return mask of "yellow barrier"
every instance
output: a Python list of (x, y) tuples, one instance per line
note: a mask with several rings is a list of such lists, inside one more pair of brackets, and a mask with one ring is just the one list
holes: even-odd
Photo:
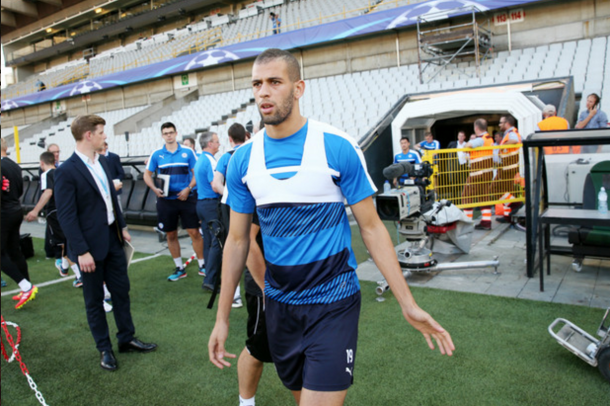
[[(451, 201), (460, 208), (466, 208), (490, 206), (500, 203), (525, 202), (525, 193), (523, 179), (520, 174), (521, 156), (522, 152), (521, 144), (511, 145), (511, 149), (507, 149), (502, 146), (484, 147), (475, 149), (444, 149), (424, 152), (423, 160), (433, 164), (434, 171), (429, 188), (435, 189), (438, 199), (446, 199)], [(471, 158), (473, 151), (494, 151), (491, 156)]]

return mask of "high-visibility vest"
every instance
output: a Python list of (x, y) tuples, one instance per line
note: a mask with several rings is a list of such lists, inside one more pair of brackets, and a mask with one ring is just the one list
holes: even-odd
[[(567, 120), (561, 117), (552, 116), (545, 119), (538, 123), (538, 126), (541, 131), (563, 130), (567, 130), (569, 127)], [(565, 154), (569, 153), (570, 147), (568, 146), (554, 146), (552, 147), (544, 147), (545, 154)]]
[[(505, 134), (500, 144), (501, 145), (502, 145), (506, 144), (509, 140), (509, 133), (513, 132), (517, 135), (518, 139), (518, 143), (520, 144), (522, 143), (522, 139), (518, 131), (515, 127), (511, 127)], [(504, 157), (518, 153), (519, 147), (507, 147), (503, 149), (502, 149), (500, 153), (500, 157)], [(512, 129), (513, 131), (509, 131)]]
[[(475, 162), (481, 158), (493, 158), (493, 150), (489, 149), (490, 150), (480, 150), (476, 149), (470, 152), (470, 161)], [(486, 131), (482, 136), (484, 143), (483, 147), (489, 147), (493, 146), (493, 139)]]

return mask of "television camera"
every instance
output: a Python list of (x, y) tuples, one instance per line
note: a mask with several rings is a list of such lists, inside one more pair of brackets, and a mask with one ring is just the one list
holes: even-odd
[(430, 184), (429, 178), (433, 175), (433, 169), (430, 163), (413, 164), (402, 162), (386, 167), (383, 171), (384, 177), (389, 180), (399, 179), (405, 175), (409, 178), (402, 181), (399, 187), (379, 195), (376, 197), (377, 211), (382, 220), (395, 221), (399, 223), (398, 233), (403, 235), (410, 244), (406, 251), (399, 251), (399, 260), (401, 267), (409, 269), (416, 269), (434, 266), (437, 262), (433, 259), (431, 250), (425, 247), (428, 237), (428, 226), (432, 220), (431, 216), (439, 211), (444, 207), (452, 204), (444, 200), (429, 216), (423, 213), (429, 213), (433, 206), (436, 195), (434, 191), (426, 191), (426, 187)]
[[(433, 256), (434, 239), (430, 236), (455, 229), (457, 220), (446, 224), (436, 225), (441, 218), (440, 212), (447, 208), (451, 208), (452, 202), (445, 200), (435, 203), (436, 195), (434, 191), (427, 191), (426, 187), (431, 184), (429, 179), (433, 174), (433, 166), (428, 163), (413, 164), (402, 162), (386, 167), (383, 171), (383, 176), (391, 182), (395, 179), (403, 178), (398, 187), (377, 195), (376, 200), (377, 211), (381, 219), (398, 222), (398, 233), (403, 235), (408, 243), (406, 248), (397, 252), (398, 260), (405, 277), (409, 276), (412, 272), (424, 272), (439, 271), (451, 269), (467, 269), (489, 267), (494, 267), (494, 274), (498, 274), (497, 269), (499, 263), (497, 256), (491, 261), (483, 261), (439, 264)], [(376, 289), (377, 295), (381, 295), (390, 288), (385, 280), (380, 280)]]

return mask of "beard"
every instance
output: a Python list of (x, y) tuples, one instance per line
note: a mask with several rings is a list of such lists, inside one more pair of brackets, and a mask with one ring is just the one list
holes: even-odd
[(287, 97), (278, 104), (276, 104), (276, 112), (269, 116), (263, 116), (261, 112), (259, 106), (259, 112), (261, 115), (262, 120), (265, 125), (278, 125), (282, 123), (289, 117), (292, 112), (294, 103), (294, 91), (292, 91), (288, 97)]

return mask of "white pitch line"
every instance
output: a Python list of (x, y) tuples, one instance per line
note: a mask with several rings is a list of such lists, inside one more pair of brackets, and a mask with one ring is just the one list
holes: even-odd
[(156, 254), (154, 255), (142, 258), (136, 259), (137, 260), (132, 260), (131, 263), (136, 263), (144, 261), (155, 258), (163, 255), (159, 254)]
[[(62, 277), (62, 278), (45, 282), (40, 283), (35, 285), (39, 288), (52, 285), (66, 281), (73, 281), (75, 277)], [(161, 256), (161, 254), (156, 254), (154, 255), (130, 261), (133, 263), (141, 262)], [(1, 295), (2, 297), (16, 294), (22, 291), (19, 289), (15, 289), (15, 290), (3, 292)]]

